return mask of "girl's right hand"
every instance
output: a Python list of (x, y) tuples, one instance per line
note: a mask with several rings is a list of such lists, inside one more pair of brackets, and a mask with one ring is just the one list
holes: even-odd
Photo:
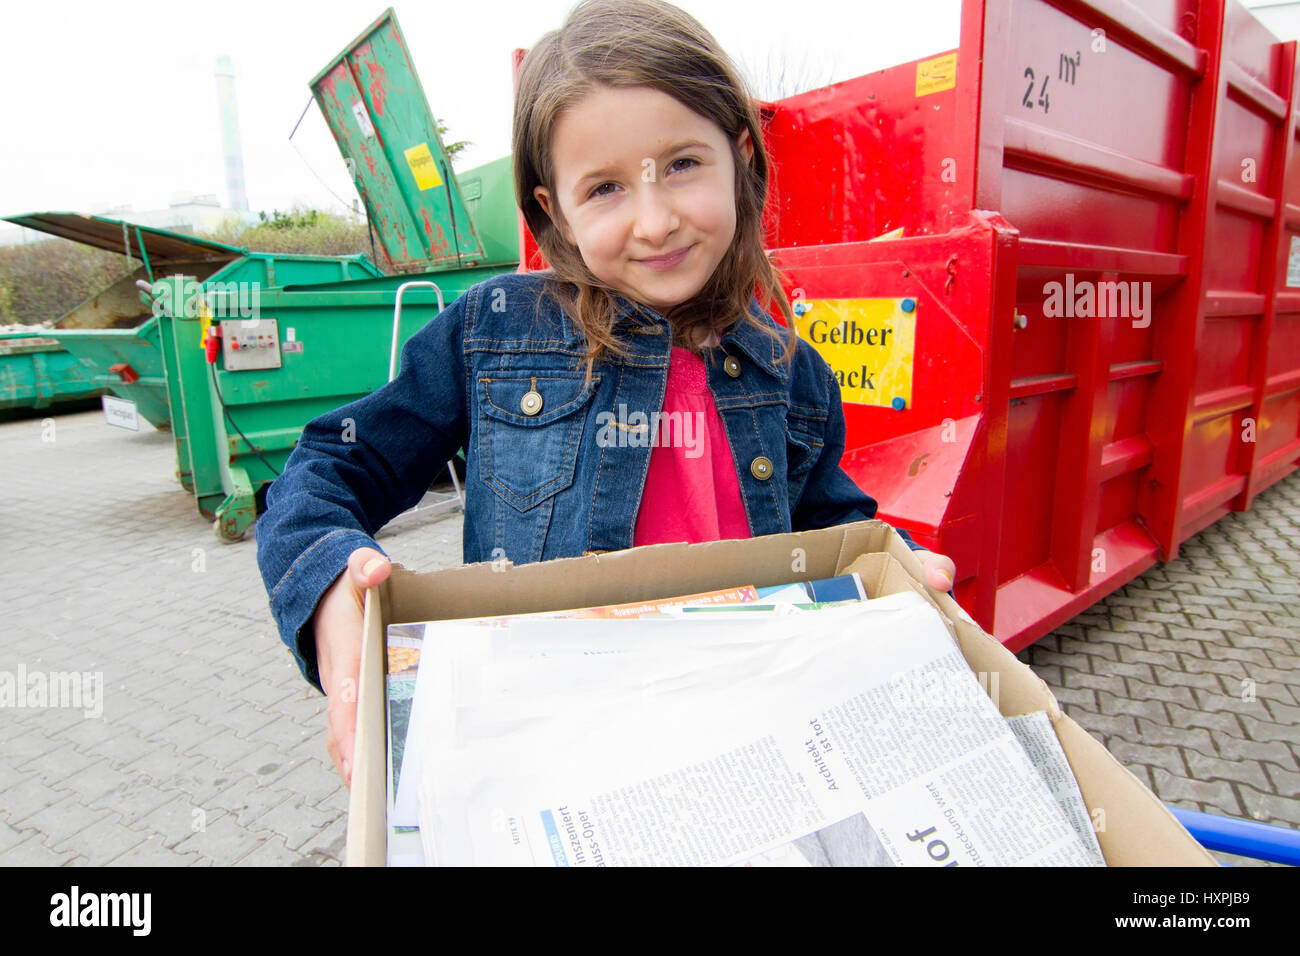
[(365, 590), (386, 580), (391, 570), (391, 564), (381, 552), (371, 548), (359, 548), (350, 554), (347, 568), (321, 597), (311, 621), (315, 636), (318, 667), (322, 688), (327, 696), (328, 752), (344, 783), (350, 788), (355, 739)]

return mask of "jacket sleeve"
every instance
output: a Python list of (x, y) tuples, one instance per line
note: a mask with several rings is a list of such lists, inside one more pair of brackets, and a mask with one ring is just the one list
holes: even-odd
[[(822, 528), (876, 518), (877, 502), (863, 491), (843, 469), (840, 464), (845, 447), (846, 429), (844, 412), (838, 384), (830, 367), (818, 356), (812, 355), (814, 374), (822, 374), (828, 384), (828, 410), (822, 447), (805, 484), (803, 492), (792, 515), (792, 530), (798, 531)], [(912, 550), (928, 550), (914, 541), (905, 529), (895, 525), (895, 529)]]
[(346, 568), (349, 555), (359, 547), (380, 549), (372, 537), (388, 521), (419, 501), (440, 469), (468, 439), (467, 390), (463, 347), (465, 314), (477, 300), (476, 287), (453, 302), (408, 341), (402, 352), (400, 373), (394, 380), (365, 397), (327, 413), (307, 424), (283, 471), (267, 490), (267, 510), (256, 522), (257, 558), (279, 633), (306, 679), (320, 689), (314, 636), (308, 623), (321, 596)]

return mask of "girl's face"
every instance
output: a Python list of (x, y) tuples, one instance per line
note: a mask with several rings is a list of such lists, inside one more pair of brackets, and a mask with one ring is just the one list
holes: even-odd
[[(568, 242), (576, 246), (592, 274), (630, 298), (660, 312), (696, 296), (716, 269), (733, 240), (736, 224), (735, 173), (730, 145), (724, 130), (667, 94), (645, 87), (619, 88), (600, 87), (559, 116), (552, 135), (555, 193), (539, 185), (534, 195)], [(752, 156), (753, 146), (745, 129), (736, 140), (746, 161)]]

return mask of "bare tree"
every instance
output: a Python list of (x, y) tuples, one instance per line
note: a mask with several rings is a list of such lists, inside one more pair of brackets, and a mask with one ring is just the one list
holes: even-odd
[(784, 98), (828, 85), (832, 82), (835, 66), (833, 58), (820, 53), (813, 56), (806, 52), (797, 57), (792, 57), (786, 52), (769, 49), (765, 57), (760, 59), (739, 58), (738, 66), (753, 94), (760, 99), (771, 101)]

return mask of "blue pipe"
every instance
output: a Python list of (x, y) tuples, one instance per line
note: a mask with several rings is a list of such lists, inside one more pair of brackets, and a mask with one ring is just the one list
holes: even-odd
[(1179, 808), (1167, 807), (1193, 837), (1207, 849), (1300, 867), (1300, 830)]

